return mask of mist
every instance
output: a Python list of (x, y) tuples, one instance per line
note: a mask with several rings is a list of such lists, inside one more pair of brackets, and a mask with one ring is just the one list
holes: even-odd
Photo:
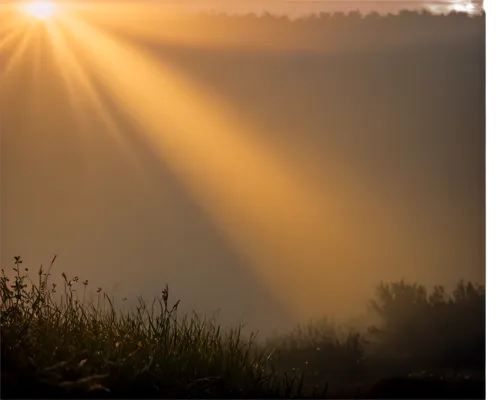
[[(117, 303), (133, 302), (137, 295), (152, 300), (168, 283), (173, 298), (180, 299), (183, 309), (217, 314), (222, 324), (244, 323), (264, 336), (300, 322), (328, 315), (342, 320), (363, 314), (378, 282), (402, 280), (452, 287), (458, 280), (485, 281), (485, 158), (485, 81), (484, 16), (410, 14), (367, 21), (353, 14), (329, 32), (326, 18), (314, 17), (295, 22), (276, 17), (206, 15), (158, 17), (147, 29), (132, 29), (124, 23), (95, 22), (99, 30), (86, 45), (77, 42), (78, 34), (69, 34), (65, 48), (40, 26), (34, 28), (36, 40), (26, 42), (22, 58), (15, 50), (0, 52), (1, 206), (1, 266), (6, 270), (12, 267), (14, 256), (23, 255), (24, 265), (34, 271), (58, 255), (52, 274), (78, 276), (114, 295)], [(119, 56), (122, 61), (110, 67), (110, 60)]]

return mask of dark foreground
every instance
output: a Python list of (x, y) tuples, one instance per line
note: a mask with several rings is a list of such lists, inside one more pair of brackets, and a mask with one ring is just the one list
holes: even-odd
[[(177, 393), (168, 389), (152, 388), (147, 385), (136, 384), (122, 389), (117, 388), (110, 392), (97, 386), (90, 391), (81, 387), (63, 388), (25, 376), (18, 376), (7, 373), (2, 373), (2, 398), (6, 399), (11, 398), (98, 398), (107, 399), (130, 398), (176, 398), (180, 397), (187, 398), (206, 398), (210, 397), (217, 398), (271, 398), (261, 393), (246, 393), (242, 395), (236, 391), (222, 388), (218, 391), (216, 396), (199, 393), (190, 396), (183, 393)], [(398, 399), (485, 399), (485, 380), (471, 379), (455, 379), (395, 377), (380, 380), (369, 388), (360, 388), (356, 390), (338, 392), (332, 390), (318, 394), (314, 397), (321, 398)], [(297, 398), (311, 398), (311, 395), (298, 395)], [(274, 398), (285, 397), (283, 396), (275, 396)]]

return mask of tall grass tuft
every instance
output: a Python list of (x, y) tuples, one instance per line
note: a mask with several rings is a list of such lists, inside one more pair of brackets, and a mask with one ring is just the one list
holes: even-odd
[[(33, 283), (28, 276), (26, 268), (22, 273), (22, 257), (15, 257), (14, 277), (9, 277), (2, 268), (0, 291), (3, 397), (20, 397), (34, 395), (38, 397), (156, 397), (160, 398), (263, 397), (292, 397), (298, 394), (299, 385), (292, 377), (272, 372), (265, 368), (269, 356), (254, 346), (254, 336), (243, 337), (240, 327), (224, 330), (212, 319), (195, 314), (181, 315), (178, 311), (179, 302), (171, 304), (167, 285), (159, 297), (149, 307), (141, 298), (134, 312), (117, 311), (110, 297), (99, 288), (96, 301), (84, 301), (89, 282), (62, 273), (62, 293), (57, 300), (57, 284), (48, 280), (55, 261), (55, 256), (47, 272), (40, 266), (37, 283)], [(77, 294), (78, 285), (83, 286), (84, 298), (80, 299)]]

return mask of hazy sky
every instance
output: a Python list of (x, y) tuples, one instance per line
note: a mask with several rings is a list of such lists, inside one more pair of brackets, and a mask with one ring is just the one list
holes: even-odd
[[(54, 278), (63, 272), (132, 299), (139, 294), (150, 298), (160, 293), (164, 283), (170, 283), (173, 297), (201, 311), (220, 309), (227, 323), (243, 318), (262, 330), (286, 325), (298, 318), (315, 317), (328, 313), (347, 316), (363, 311), (375, 285), (381, 280), (413, 279), (426, 284), (453, 284), (461, 278), (484, 282), (484, 37), (471, 18), (438, 39), (420, 34), (436, 31), (422, 29), (402, 42), (379, 41), (363, 52), (344, 36), (338, 42), (344, 51), (295, 49), (272, 51), (242, 41), (234, 48), (192, 42), (183, 47), (164, 34), (178, 28), (173, 22), (133, 13), (133, 21), (114, 18), (126, 33), (138, 27), (135, 40), (75, 19), (56, 32), (36, 27), (20, 47), (14, 34), (0, 49), (0, 65), (4, 66), (0, 94), (1, 130), (1, 268), (10, 269), (14, 256), (21, 255), (32, 272), (58, 254)], [(189, 26), (182, 20), (178, 29), (182, 39), (195, 31), (202, 38), (217, 29), (234, 34), (239, 26)], [(259, 27), (245, 27), (245, 40), (263, 32)]]

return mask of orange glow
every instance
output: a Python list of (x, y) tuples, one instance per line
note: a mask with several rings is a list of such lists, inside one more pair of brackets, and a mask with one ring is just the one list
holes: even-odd
[[(92, 11), (88, 8), (65, 13), (53, 23), (47, 24), (43, 33), (51, 45), (54, 62), (58, 67), (72, 105), (74, 100), (84, 98), (100, 116), (119, 146), (123, 144), (112, 116), (100, 98), (88, 76), (89, 71), (96, 73), (117, 106), (129, 115), (151, 147), (163, 160), (166, 168), (175, 173), (212, 222), (234, 248), (244, 255), (263, 284), (270, 289), (293, 314), (301, 317), (310, 316), (312, 307), (320, 316), (329, 310), (333, 283), (341, 276), (344, 284), (336, 285), (336, 296), (343, 290), (347, 292), (350, 283), (344, 270), (357, 267), (359, 257), (354, 238), (360, 233), (351, 229), (346, 216), (353, 198), (367, 197), (352, 186), (353, 177), (335, 176), (335, 191), (319, 190), (324, 184), (308, 180), (302, 172), (304, 163), (277, 153), (268, 142), (258, 139), (256, 132), (262, 129), (248, 120), (242, 121), (228, 104), (169, 64), (157, 60), (130, 43), (93, 24)], [(14, 63), (20, 63), (23, 53), (20, 49)]]

